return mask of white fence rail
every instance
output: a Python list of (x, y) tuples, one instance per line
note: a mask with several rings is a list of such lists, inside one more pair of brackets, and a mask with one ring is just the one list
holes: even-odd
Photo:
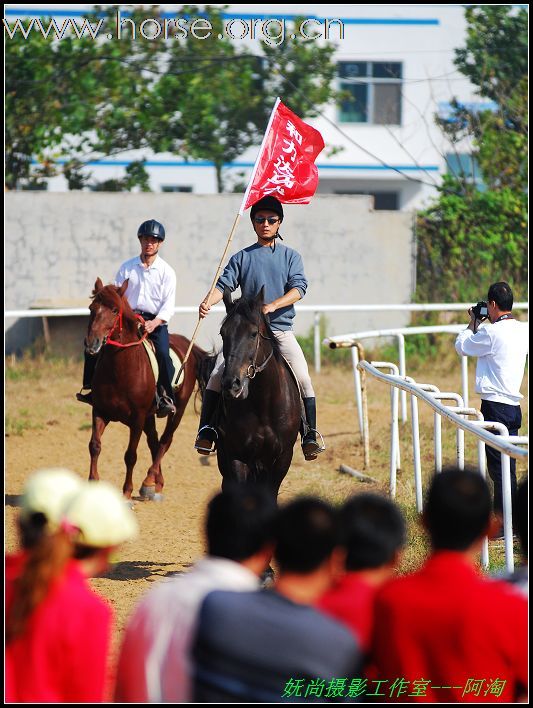
[[(472, 304), (460, 303), (432, 303), (428, 304), (371, 304), (349, 305), (313, 305), (295, 304), (297, 312), (314, 312), (313, 328), (314, 358), (315, 371), (319, 373), (321, 369), (320, 319), (322, 314), (329, 312), (390, 312), (395, 311), (426, 312), (435, 311), (439, 312), (452, 311), (461, 311), (465, 313)], [(88, 307), (80, 308), (50, 308), (7, 310), (4, 314), (5, 318), (40, 318), (74, 316), (87, 316), (89, 312)], [(181, 306), (174, 308), (174, 314), (196, 314), (199, 306)], [(514, 309), (528, 309), (528, 302), (522, 302), (514, 304)], [(225, 308), (221, 305), (212, 307), (212, 312), (225, 313)], [(340, 338), (334, 337), (326, 341), (333, 341)], [(405, 409), (402, 397), (402, 414)], [(392, 336), (376, 334), (367, 336)], [(350, 337), (353, 335), (342, 335), (342, 337)], [(379, 332), (386, 332), (390, 330), (379, 330)]]
[[(417, 384), (412, 378), (398, 375), (396, 365), (386, 362), (368, 362), (363, 360), (358, 362), (358, 369), (391, 386), (391, 432), (390, 477), (389, 490), (392, 497), (396, 496), (396, 474), (399, 467), (398, 392), (401, 390), (411, 394), (414, 476), (417, 510), (422, 512), (422, 475), (421, 470), (417, 398), (424, 401), (435, 411), (435, 468), (438, 473), (442, 468), (442, 448), (440, 434), (440, 421), (443, 416), (457, 426), (457, 465), (459, 469), (464, 469), (464, 431), (473, 434), (478, 440), (478, 466), (481, 474), (486, 477), (485, 452), (485, 444), (489, 445), (501, 453), (502, 477), (504, 539), (506, 568), (510, 571), (514, 569), (510, 464), (510, 458), (528, 458), (528, 451), (519, 447), (520, 444), (528, 444), (528, 437), (509, 436), (507, 429), (501, 424), (483, 420), (482, 414), (475, 409), (466, 407), (460, 394), (439, 391), (437, 387), (427, 384)], [(482, 564), (488, 568), (488, 543), (486, 539), (482, 551)], [(454, 400), (457, 406), (443, 405), (439, 400)], [(379, 367), (397, 371), (392, 374), (386, 374), (379, 371)], [(474, 416), (478, 420), (470, 422), (462, 416)], [(496, 436), (491, 430), (501, 433)], [(367, 430), (369, 426), (362, 426)]]
[[(333, 349), (340, 348), (351, 348), (355, 390), (356, 404), (358, 413), (359, 431), (363, 437), (363, 407), (361, 395), (361, 382), (358, 368), (359, 352), (356, 345), (360, 340), (384, 337), (388, 338), (395, 337), (398, 343), (398, 357), (399, 375), (406, 377), (405, 336), (424, 334), (457, 334), (465, 329), (466, 324), (461, 325), (445, 325), (386, 329), (357, 332), (325, 338), (323, 344)], [(463, 406), (468, 407), (469, 401), (468, 374), (468, 356), (460, 356)], [(402, 422), (407, 422), (407, 400), (405, 391), (401, 391), (401, 408)], [(527, 309), (527, 303), (519, 303), (519, 304)]]

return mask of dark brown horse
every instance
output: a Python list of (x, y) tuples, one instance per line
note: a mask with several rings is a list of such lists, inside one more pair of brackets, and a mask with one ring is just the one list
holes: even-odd
[(241, 298), (232, 303), (230, 291), (226, 289), (224, 299), (227, 315), (221, 326), (225, 367), (222, 380), (223, 398), (217, 452), (218, 466), (223, 478), (222, 489), (226, 482), (259, 483), (268, 487), (275, 498), (292, 461), (293, 451), (301, 423), (301, 401), (297, 384), (280, 352), (277, 343), (262, 311), (263, 302), (263, 288), (256, 298)]
[[(97, 462), (101, 449), (101, 436), (110, 421), (119, 421), (130, 428), (129, 443), (125, 454), (126, 474), (123, 490), (125, 496), (130, 499), (133, 488), (133, 471), (137, 458), (137, 447), (143, 431), (146, 435), (152, 458), (152, 463), (141, 486), (140, 493), (143, 498), (160, 498), (164, 483), (161, 467), (162, 459), (172, 443), (173, 435), (179, 424), (197, 380), (200, 382), (200, 367), (207, 354), (195, 345), (184, 368), (184, 380), (176, 392), (176, 413), (168, 418), (160, 441), (156, 429), (154, 400), (156, 383), (153, 371), (139, 332), (140, 319), (132, 310), (125, 296), (128, 280), (119, 287), (112, 285), (104, 286), (99, 277), (93, 290), (85, 349), (88, 354), (99, 356), (92, 383), (92, 432), (89, 448), (91, 458), (89, 480), (98, 480)], [(181, 335), (170, 334), (170, 344), (182, 361), (190, 341)]]

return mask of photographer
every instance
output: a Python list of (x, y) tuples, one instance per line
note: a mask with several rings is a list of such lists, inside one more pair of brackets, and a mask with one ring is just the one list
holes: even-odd
[[(528, 349), (528, 323), (519, 322), (512, 316), (513, 296), (510, 286), (505, 282), (496, 282), (489, 287), (486, 303), (480, 303), (468, 310), (470, 321), (467, 329), (459, 334), (456, 340), (455, 347), (458, 354), (477, 357), (476, 380), (475, 390), (481, 396), (481, 411), (486, 421), (501, 422), (507, 427), (510, 435), (517, 435), (522, 423), (522, 414), (519, 402), (523, 397), (520, 391)], [(501, 456), (500, 452), (487, 445), (486, 449), (488, 472), (494, 484), (494, 511), (501, 515), (503, 510), (502, 491)], [(516, 461), (511, 457), (511, 487), (513, 501), (516, 493)], [(481, 321), (488, 318), (492, 326), (483, 326), (477, 332), (477, 327)]]

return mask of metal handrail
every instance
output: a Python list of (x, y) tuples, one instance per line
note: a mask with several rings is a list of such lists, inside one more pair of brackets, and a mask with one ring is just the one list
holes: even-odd
[(407, 383), (403, 378), (381, 373), (381, 372), (366, 361), (360, 361), (358, 367), (380, 380), (390, 384), (420, 398), (430, 405), (436, 412), (450, 420), (456, 425), (466, 431), (471, 433), (499, 451), (516, 459), (528, 457), (528, 451), (520, 448), (517, 445), (501, 440), (501, 436), (493, 434), (484, 430), (480, 429), (451, 411), (449, 407), (444, 406), (437, 401), (431, 394), (427, 394), (419, 389), (416, 384)]

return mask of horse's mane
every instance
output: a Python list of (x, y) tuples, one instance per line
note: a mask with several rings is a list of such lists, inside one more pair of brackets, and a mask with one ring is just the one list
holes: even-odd
[(234, 301), (232, 309), (226, 316), (222, 322), (221, 327), (231, 319), (234, 315), (239, 315), (252, 324), (257, 325), (261, 322), (263, 323), (266, 331), (266, 336), (270, 339), (275, 356), (279, 359), (280, 351), (279, 343), (274, 335), (267, 318), (263, 313), (258, 301), (254, 298), (247, 298), (243, 296)]
[(93, 289), (91, 297), (92, 300), (100, 302), (103, 306), (112, 309), (116, 307), (122, 308), (123, 317), (133, 321), (137, 319), (135, 314), (125, 296), (120, 297), (118, 293), (119, 286), (109, 284), (99, 290)]

